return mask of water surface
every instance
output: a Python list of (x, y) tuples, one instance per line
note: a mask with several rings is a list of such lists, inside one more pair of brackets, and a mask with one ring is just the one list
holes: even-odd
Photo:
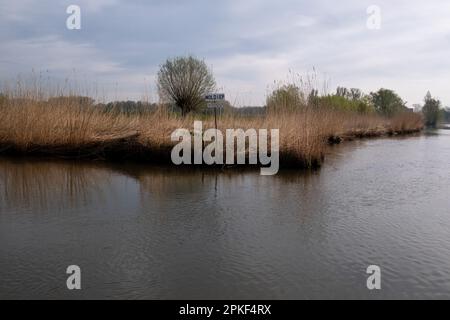
[[(200, 299), (424, 298), (450, 298), (450, 131), (442, 131), (409, 138), (368, 140), (346, 144), (332, 148), (323, 168), (317, 172), (282, 171), (275, 177), (261, 177), (258, 171), (224, 171), (202, 170), (190, 171), (122, 164), (112, 165), (93, 163), (0, 159), (0, 298)], [(382, 291), (369, 291), (366, 287), (366, 267), (375, 264), (382, 268)], [(66, 287), (66, 267), (73, 264), (82, 268), (82, 291), (69, 291)]]

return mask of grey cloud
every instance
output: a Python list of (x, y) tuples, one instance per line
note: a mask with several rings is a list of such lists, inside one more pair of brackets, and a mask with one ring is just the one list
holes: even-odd
[(246, 103), (263, 104), (267, 88), (274, 80), (285, 79), (289, 69), (302, 73), (314, 67), (329, 76), (334, 85), (361, 86), (365, 91), (375, 90), (380, 86), (390, 86), (400, 92), (411, 103), (419, 102), (429, 88), (449, 105), (450, 94), (446, 87), (450, 67), (445, 58), (450, 52), (448, 17), (450, 13), (450, 5), (446, 0), (414, 1), (376, 1), (382, 10), (382, 29), (373, 32), (366, 28), (366, 9), (373, 1), (344, 0), (339, 3), (321, 0), (314, 2), (293, 0), (277, 1), (246, 0), (216, 1), (197, 0), (187, 1), (100, 0), (96, 1), (78, 0), (82, 10), (82, 30), (70, 31), (65, 28), (66, 7), (74, 1), (27, 0), (20, 2), (10, 0), (0, 3), (0, 65), (1, 79), (10, 79), (29, 70), (48, 70), (57, 77), (63, 78), (74, 69), (88, 78), (103, 84), (107, 95), (113, 99), (119, 90), (120, 96), (138, 99), (140, 90), (147, 84), (153, 87), (155, 71), (165, 58), (183, 54), (193, 54), (205, 59), (212, 65), (218, 81), (231, 97), (245, 96)]

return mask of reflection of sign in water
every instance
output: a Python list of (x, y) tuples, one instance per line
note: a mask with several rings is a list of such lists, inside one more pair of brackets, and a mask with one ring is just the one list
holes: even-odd
[(225, 94), (219, 93), (215, 93), (213, 94), (209, 94), (205, 96), (205, 100), (208, 102), (214, 102), (218, 101), (225, 100)]

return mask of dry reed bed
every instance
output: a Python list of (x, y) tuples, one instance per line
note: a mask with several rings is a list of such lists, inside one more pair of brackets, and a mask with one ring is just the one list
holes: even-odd
[[(67, 103), (61, 104), (31, 99), (13, 99), (0, 104), (0, 153), (6, 153), (28, 155), (41, 155), (74, 158), (121, 159), (133, 159), (151, 162), (170, 163), (170, 151), (175, 143), (170, 140), (170, 134), (177, 128), (193, 129), (193, 121), (199, 118), (193, 115), (183, 118), (169, 114), (163, 110), (143, 115), (130, 116), (107, 113), (75, 103)], [(321, 164), (328, 143), (349, 139), (394, 134), (410, 133), (419, 131), (423, 128), (421, 116), (410, 113), (405, 113), (391, 119), (387, 119), (379, 116), (337, 112), (323, 109), (308, 108), (297, 112), (270, 114), (264, 116), (244, 117), (225, 115), (219, 118), (218, 128), (224, 132), (227, 128), (238, 129), (280, 129), (280, 165), (299, 167), (315, 167)], [(213, 118), (202, 119), (204, 129), (215, 127)]]

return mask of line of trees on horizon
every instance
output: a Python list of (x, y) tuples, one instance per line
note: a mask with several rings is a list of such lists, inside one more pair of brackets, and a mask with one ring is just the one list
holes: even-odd
[[(107, 112), (126, 114), (141, 114), (154, 111), (163, 104), (170, 112), (178, 112), (183, 116), (192, 112), (209, 113), (204, 97), (216, 89), (216, 82), (211, 70), (204, 61), (191, 56), (184, 56), (166, 60), (160, 67), (157, 77), (157, 86), (160, 99), (159, 104), (142, 101), (116, 101), (108, 103), (96, 103), (93, 98), (81, 96), (62, 96), (48, 98), (49, 103), (73, 103), (84, 106), (95, 106)], [(235, 108), (227, 100), (223, 104), (223, 110), (244, 115), (262, 114), (268, 112), (289, 112), (308, 107), (327, 108), (335, 110), (354, 112), (366, 114), (374, 113), (387, 117), (391, 117), (399, 113), (413, 111), (406, 106), (406, 102), (393, 90), (382, 88), (377, 91), (366, 94), (359, 89), (353, 88), (338, 87), (334, 93), (320, 95), (317, 89), (292, 83), (279, 85), (267, 96), (266, 105), (262, 108)], [(435, 127), (441, 121), (450, 122), (450, 109), (441, 107), (441, 102), (428, 92), (424, 99), (424, 104), (421, 109), (426, 126)], [(0, 93), (0, 105), (6, 100), (7, 96)]]
[[(307, 91), (303, 88), (294, 84), (285, 84), (272, 91), (267, 98), (265, 108), (269, 112), (279, 112), (292, 111), (309, 106), (320, 107), (327, 107), (333, 109), (363, 113), (376, 113), (386, 117), (391, 117), (402, 112), (411, 112), (412, 110), (406, 106), (406, 102), (393, 90), (383, 88), (365, 95), (360, 89), (339, 87), (334, 94), (319, 95), (318, 90), (313, 88)], [(204, 110), (205, 105), (204, 96), (216, 89), (216, 83), (211, 70), (204, 61), (191, 56), (168, 59), (160, 68), (157, 81), (159, 94), (162, 101), (176, 106), (181, 110), (182, 116), (194, 111)], [(428, 92), (423, 110), (425, 121), (428, 126), (436, 126), (440, 118), (441, 110), (439, 100), (434, 99)], [(228, 108), (232, 106), (228, 103)]]
[(338, 87), (335, 93), (331, 94), (319, 95), (317, 89), (312, 89), (309, 93), (295, 84), (287, 84), (281, 86), (273, 91), (267, 99), (267, 108), (277, 111), (289, 110), (306, 107), (306, 106), (325, 107), (337, 110), (348, 111), (360, 113), (376, 113), (389, 117), (401, 112), (409, 111), (405, 102), (401, 99), (399, 95), (392, 90), (383, 88), (369, 94), (364, 94), (360, 89), (352, 88)]

